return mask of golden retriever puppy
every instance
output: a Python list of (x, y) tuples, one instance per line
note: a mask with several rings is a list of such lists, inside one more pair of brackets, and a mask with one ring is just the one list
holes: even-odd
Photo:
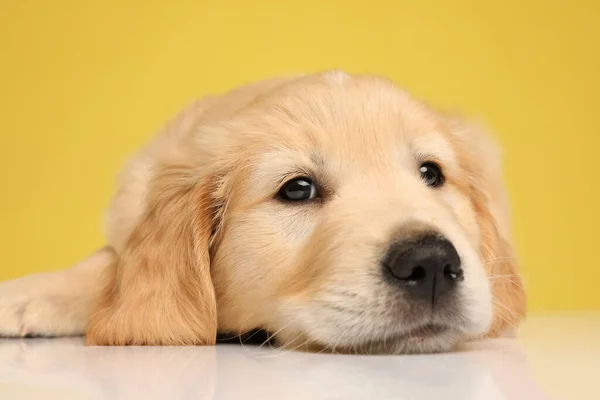
[(54, 336), (85, 334), (89, 345), (213, 345), (219, 333), (238, 335), (257, 329), (266, 330), (282, 347), (306, 350), (369, 353), (439, 352), (476, 337), (499, 335), (516, 326), (525, 313), (525, 298), (509, 236), (507, 204), (500, 174), (499, 150), (487, 137), (459, 121), (430, 109), (384, 78), (330, 72), (293, 78), (269, 80), (214, 97), (207, 97), (189, 106), (126, 165), (107, 215), (107, 247), (68, 271), (30, 276), (0, 284), (0, 334), (7, 336), (45, 335)]

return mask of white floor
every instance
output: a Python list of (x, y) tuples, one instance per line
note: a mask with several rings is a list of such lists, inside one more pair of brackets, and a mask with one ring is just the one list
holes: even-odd
[(423, 399), (447, 400), (544, 399), (600, 399), (600, 314), (575, 314), (531, 317), (520, 332), (518, 339), (493, 340), (471, 344), (463, 351), (450, 354), (414, 356), (345, 356), (286, 352), (265, 348), (224, 345), (213, 347), (163, 348), (84, 348), (80, 339), (27, 340), (0, 340), (0, 399), (58, 399), (62, 400), (79, 399), (259, 399), (263, 400), (312, 399)]

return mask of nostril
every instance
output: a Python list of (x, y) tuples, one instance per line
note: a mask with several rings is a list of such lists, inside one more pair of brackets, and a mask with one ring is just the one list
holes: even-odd
[(462, 268), (456, 268), (451, 265), (452, 264), (446, 264), (443, 270), (443, 275), (446, 280), (454, 282), (455, 281), (460, 281), (464, 279), (464, 276)]
[(422, 281), (427, 278), (427, 270), (425, 267), (418, 265), (414, 267), (410, 268), (395, 268), (388, 265), (388, 268), (394, 276), (398, 280), (409, 283), (417, 283)]
[(404, 280), (411, 282), (419, 282), (425, 279), (427, 274), (425, 268), (421, 266), (417, 266), (412, 270), (411, 274)]

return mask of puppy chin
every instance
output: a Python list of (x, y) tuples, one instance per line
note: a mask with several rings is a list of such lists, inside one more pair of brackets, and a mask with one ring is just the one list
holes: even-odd
[(453, 350), (461, 343), (465, 340), (465, 336), (459, 332), (450, 330), (437, 335), (422, 337), (418, 336), (405, 338), (393, 342), (387, 348), (384, 345), (380, 353), (399, 354), (417, 354), (440, 353), (449, 352)]
[(452, 351), (462, 343), (466, 341), (467, 337), (461, 332), (448, 329), (444, 329), (444, 331), (439, 333), (422, 335), (409, 333), (383, 339), (378, 339), (359, 343), (347, 344), (320, 342), (310, 340), (308, 335), (302, 335), (304, 343), (293, 343), (300, 340), (298, 335), (295, 341), (287, 342), (280, 339), (284, 348), (292, 348), (312, 352), (345, 354), (386, 355), (443, 353)]

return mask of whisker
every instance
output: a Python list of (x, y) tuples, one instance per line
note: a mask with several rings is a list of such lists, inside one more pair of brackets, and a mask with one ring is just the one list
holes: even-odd
[(293, 321), (291, 321), (285, 325), (281, 328), (279, 329), (275, 332), (269, 335), (265, 341), (260, 345), (259, 345), (258, 349), (261, 349), (265, 344), (270, 343), (272, 338), (273, 338), (291, 325)]
[(517, 259), (514, 257), (499, 257), (497, 258), (484, 259), (480, 261), (485, 265), (488, 265), (494, 263), (506, 261), (514, 261)]
[(494, 304), (499, 306), (508, 312), (511, 318), (510, 320), (509, 320), (501, 314), (497, 316), (509, 325), (509, 326), (514, 327), (512, 328), (517, 327), (518, 321), (518, 317), (515, 312), (508, 307), (498, 299), (494, 297), (492, 299)]
[(511, 283), (518, 287), (519, 289), (524, 290), (525, 290), (524, 286), (523, 285), (517, 278), (512, 279), (509, 277), (505, 277), (498, 276), (494, 277), (489, 277), (488, 279), (492, 281), (500, 280), (505, 282), (506, 283)]
[(521, 277), (517, 274), (504, 274), (506, 275), (498, 274), (492, 274), (488, 276), (490, 277), (489, 278), (518, 278)]
[(299, 334), (299, 335), (287, 344), (283, 346), (276, 349), (276, 355), (283, 355), (288, 354), (295, 351), (309, 343), (309, 340), (306, 339), (301, 343), (295, 347), (294, 347), (290, 349), (286, 348), (288, 344), (290, 345), (302, 336), (302, 334)]

